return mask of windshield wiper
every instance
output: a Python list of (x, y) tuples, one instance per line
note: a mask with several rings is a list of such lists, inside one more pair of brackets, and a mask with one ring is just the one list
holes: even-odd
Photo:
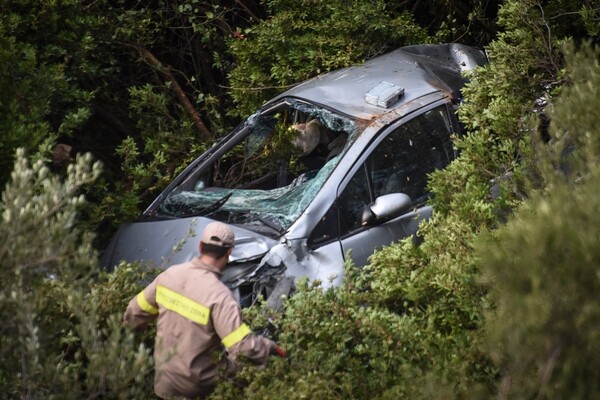
[(180, 214), (179, 217), (186, 218), (184, 217), (201, 216), (206, 216), (216, 211), (225, 204), (227, 200), (231, 197), (232, 193), (231, 192), (209, 205), (198, 210), (192, 211), (188, 213)]

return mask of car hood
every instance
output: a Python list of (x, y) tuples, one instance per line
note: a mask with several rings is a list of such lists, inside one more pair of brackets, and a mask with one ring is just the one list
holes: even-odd
[[(166, 268), (170, 265), (188, 261), (199, 255), (198, 244), (200, 236), (206, 225), (215, 220), (201, 217), (158, 220), (128, 223), (121, 225), (102, 255), (101, 260), (101, 266), (111, 269), (121, 261), (133, 262), (138, 261), (153, 266)], [(231, 227), (235, 235), (234, 249), (230, 258), (230, 262), (249, 260), (261, 257), (279, 242), (274, 239), (240, 227), (233, 225)]]

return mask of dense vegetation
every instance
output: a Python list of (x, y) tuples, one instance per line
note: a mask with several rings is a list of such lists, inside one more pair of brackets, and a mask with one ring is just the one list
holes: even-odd
[(600, 273), (600, 219), (598, 211), (600, 136), (600, 53), (595, 46), (600, 34), (600, 5), (591, 0), (421, 1), (248, 1), (0, 0), (0, 111), (1, 199), (0, 334), (0, 392), (4, 398), (149, 398), (152, 392), (151, 331), (143, 335), (125, 330), (119, 322), (126, 303), (153, 272), (123, 264), (110, 274), (99, 270), (96, 255), (119, 222), (134, 217), (185, 164), (271, 95), (314, 74), (353, 63), (407, 43), (453, 41), (486, 47), (492, 63), (472, 74), (459, 115), (469, 134), (457, 141), (462, 155), (448, 168), (432, 175), (435, 216), (419, 228), (425, 242), (416, 248), (409, 239), (376, 252), (362, 272), (348, 264), (344, 286), (326, 291), (301, 282), (298, 293), (288, 300), (285, 315), (273, 315), (259, 307), (245, 311), (255, 330), (267, 329), (292, 354), (288, 360), (276, 359), (266, 369), (244, 368), (240, 375), (247, 387), (227, 382), (217, 388), (214, 398), (596, 398), (600, 393), (599, 305)]

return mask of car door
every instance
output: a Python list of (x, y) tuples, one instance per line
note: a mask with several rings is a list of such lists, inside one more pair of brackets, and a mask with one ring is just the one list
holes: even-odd
[[(332, 245), (330, 238), (336, 237), (342, 254), (350, 254), (355, 264), (361, 266), (366, 264), (370, 255), (376, 250), (393, 242), (416, 233), (420, 220), (430, 217), (432, 209), (426, 202), (429, 197), (427, 186), (428, 174), (437, 169), (443, 168), (456, 156), (451, 140), (451, 135), (457, 131), (457, 126), (447, 105), (443, 103), (409, 119), (390, 126), (372, 142), (340, 185), (335, 203), (313, 232), (309, 241), (313, 246), (318, 245), (320, 241), (329, 242), (328, 247)], [(371, 224), (364, 224), (363, 213), (377, 198), (392, 193), (404, 193), (410, 197), (410, 207), (400, 215), (395, 215), (382, 222)]]

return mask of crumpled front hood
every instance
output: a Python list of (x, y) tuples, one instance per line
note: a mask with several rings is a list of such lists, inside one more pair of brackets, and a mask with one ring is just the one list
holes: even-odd
[[(199, 255), (199, 242), (201, 233), (208, 224), (214, 220), (202, 217), (128, 223), (121, 225), (103, 254), (101, 260), (101, 266), (111, 269), (121, 261), (133, 262), (138, 261), (152, 264), (159, 267), (167, 267), (171, 265), (187, 261)], [(254, 259), (262, 256), (279, 242), (274, 239), (230, 224), (235, 236), (235, 243), (230, 262)]]

